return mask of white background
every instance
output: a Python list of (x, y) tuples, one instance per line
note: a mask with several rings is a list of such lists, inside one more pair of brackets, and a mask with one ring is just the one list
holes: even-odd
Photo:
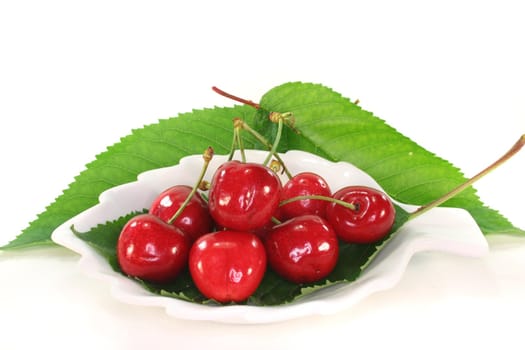
[[(525, 91), (524, 12), (520, 1), (296, 1), (172, 1), (21, 1), (0, 1), (0, 141), (1, 245), (13, 238), (64, 189), (93, 157), (137, 127), (196, 108), (233, 104), (209, 90), (212, 84), (256, 101), (270, 88), (288, 81), (320, 82), (353, 99), (429, 150), (451, 161), (470, 177), (504, 152), (525, 130)], [(356, 348), (370, 347), (443, 348), (521, 347), (525, 301), (525, 237), (488, 236), (492, 253), (480, 260), (433, 253), (421, 254), (413, 258), (401, 282), (393, 289), (373, 295), (355, 307), (332, 316), (312, 317), (273, 325), (239, 326), (179, 320), (166, 316), (162, 310), (122, 304), (112, 298), (107, 285), (82, 274), (76, 264), (79, 256), (60, 248), (33, 249), (14, 253), (0, 253), (0, 349), (71, 346), (77, 348), (139, 349), (146, 348), (287, 348), (335, 344)], [(475, 185), (483, 201), (504, 214), (518, 227), (525, 228), (524, 199), (525, 151)]]

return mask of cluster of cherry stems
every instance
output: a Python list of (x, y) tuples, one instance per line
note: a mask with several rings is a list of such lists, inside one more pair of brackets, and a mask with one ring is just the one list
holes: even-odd
[[(326, 181), (313, 171), (291, 175), (276, 151), (283, 125), (293, 126), (293, 116), (288, 113), (270, 113), (270, 120), (278, 124), (278, 133), (272, 145), (240, 119), (234, 119), (234, 136), (230, 158), (218, 167), (209, 183), (202, 181), (214, 151), (210, 147), (203, 154), (204, 164), (196, 186), (177, 185), (165, 190), (152, 202), (148, 213), (133, 217), (121, 230), (117, 247), (118, 261), (123, 272), (130, 276), (157, 283), (167, 283), (176, 279), (183, 269), (188, 268), (193, 282), (204, 296), (222, 303), (243, 301), (253, 294), (262, 280), (268, 266), (285, 279), (298, 284), (318, 281), (329, 275), (337, 264), (339, 253), (339, 242), (362, 244), (376, 242), (389, 233), (395, 220), (395, 209), (387, 194), (372, 188), (361, 186), (348, 186), (333, 192)], [(243, 151), (241, 130), (247, 130), (269, 148), (268, 156), (262, 164), (248, 162)], [(410, 217), (415, 217), (453, 196), (476, 180), (476, 176), (442, 198), (418, 209)], [(277, 173), (282, 168), (289, 180), (283, 185)], [(241, 160), (232, 160), (236, 148), (240, 148)], [(478, 179), (500, 163), (496, 163), (477, 175)], [(519, 149), (525, 140), (522, 135)]]

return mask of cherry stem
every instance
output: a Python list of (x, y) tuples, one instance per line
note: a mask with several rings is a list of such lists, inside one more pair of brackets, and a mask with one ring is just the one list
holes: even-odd
[(172, 217), (168, 220), (167, 224), (171, 224), (179, 217), (193, 197), (200, 186), (206, 173), (209, 164), (213, 157), (214, 151), (212, 147), (208, 147), (203, 153), (203, 157), (204, 163), (199, 176), (198, 180), (184, 201)]
[(237, 147), (240, 151), (241, 155), (241, 160), (244, 164), (245, 163), (247, 158), (245, 153), (244, 146), (241, 135), (240, 133), (243, 127), (242, 128), (243, 120), (237, 117), (233, 119), (234, 128), (232, 145), (228, 159), (228, 161), (232, 161), (235, 151), (235, 147), (237, 144)]
[(357, 210), (357, 208), (355, 204), (347, 202), (331, 197), (319, 195), (301, 195), (303, 196), (298, 196), (290, 198), (284, 200), (279, 203), (279, 207), (283, 206), (292, 202), (303, 200), (311, 199), (316, 200), (322, 200), (340, 205), (351, 210)]
[[(231, 161), (233, 158), (235, 151), (237, 145), (238, 133), (234, 125), (234, 128), (232, 141), (229, 155), (227, 161)], [(235, 126), (235, 118), (234, 120), (234, 124)]]
[(214, 86), (213, 85), (212, 90), (220, 95), (238, 102), (251, 106), (256, 109), (260, 109), (260, 105), (250, 100), (244, 99), (226, 92)]
[(241, 157), (241, 161), (246, 164), (246, 160), (247, 160), (244, 148), (244, 144), (243, 144), (241, 135), (240, 130), (239, 128), (236, 128), (235, 131), (238, 147), (240, 151)]
[(283, 127), (283, 118), (279, 118), (277, 122), (278, 123), (278, 127), (275, 139), (273, 144), (266, 158), (263, 163), (266, 167), (267, 166), (271, 159), (277, 152), (277, 148), (281, 138)]
[[(273, 148), (273, 145), (266, 140), (263, 136), (253, 129), (246, 123), (240, 119), (238, 119), (238, 123), (242, 128), (243, 129), (247, 131), (270, 150)], [(280, 157), (278, 153), (274, 153), (275, 158), (280, 162), (287, 177), (290, 179), (293, 177), (289, 170), (287, 168), (281, 157)]]
[(506, 153), (493, 163), (474, 176), (441, 197), (425, 205), (420, 207), (416, 210), (410, 214), (408, 220), (413, 219), (423, 214), (431, 209), (440, 205), (452, 198), (495, 169), (504, 163), (517, 153), (519, 152), (521, 148), (525, 145), (525, 134), (523, 134), (518, 140)]

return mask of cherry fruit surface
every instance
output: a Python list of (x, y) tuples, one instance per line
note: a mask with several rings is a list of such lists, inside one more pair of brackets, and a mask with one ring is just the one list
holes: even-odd
[[(193, 241), (202, 235), (212, 231), (214, 223), (209, 213), (207, 204), (197, 191), (191, 198), (182, 211), (171, 224), (183, 230), (190, 238)], [(181, 185), (175, 185), (162, 192), (151, 204), (149, 211), (150, 214), (157, 216), (166, 222), (170, 221), (192, 191), (191, 186)]]
[(327, 276), (336, 266), (339, 254), (338, 240), (336, 234), (327, 221), (319, 216), (310, 215), (296, 217), (274, 227), (266, 236), (265, 243), (269, 264), (275, 272), (291, 282), (300, 283), (314, 282)]
[[(308, 196), (317, 195), (329, 197), (333, 194), (332, 193), (328, 184), (321, 176), (312, 172), (303, 172), (293, 176), (283, 187), (281, 198), (281, 200), (285, 200), (301, 196)], [(311, 199), (303, 199), (289, 203), (288, 203), (280, 207), (280, 212), (283, 218), (288, 219), (298, 216), (305, 215), (317, 215), (323, 217), (325, 217), (327, 202), (323, 200)]]
[(238, 161), (229, 161), (219, 166), (211, 180), (208, 205), (211, 216), (219, 226), (234, 230), (245, 231), (255, 230), (264, 226), (270, 221), (279, 204), (282, 186), (279, 177), (267, 167), (257, 163), (242, 163)]
[(327, 219), (334, 229), (340, 239), (348, 243), (371, 243), (379, 240), (388, 234), (393, 225), (395, 218), (395, 209), (392, 202), (386, 194), (374, 188), (363, 186), (347, 186), (334, 193), (333, 198), (343, 201), (352, 205), (353, 209), (348, 208), (336, 203), (329, 203), (326, 208)]
[(182, 270), (186, 267), (191, 244), (190, 240), (182, 230), (161, 220), (156, 216), (149, 214), (141, 214), (128, 221), (121, 231), (117, 245), (117, 258), (123, 272), (130, 276), (153, 282), (162, 283), (168, 282), (177, 277)]
[(230, 302), (240, 302), (245, 300), (255, 292), (265, 274), (267, 259), (263, 243), (254, 233), (224, 230), (206, 234), (193, 243), (189, 256), (189, 270), (195, 284), (201, 293), (206, 297), (223, 303)]

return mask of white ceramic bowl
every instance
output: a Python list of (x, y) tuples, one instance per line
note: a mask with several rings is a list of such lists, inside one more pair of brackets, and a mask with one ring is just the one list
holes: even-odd
[[(182, 319), (207, 320), (228, 323), (264, 323), (277, 322), (310, 315), (331, 314), (350, 307), (372, 293), (393, 287), (400, 279), (410, 259), (415, 253), (423, 251), (441, 251), (470, 256), (481, 256), (488, 252), (488, 244), (472, 217), (464, 209), (436, 208), (404, 225), (399, 232), (381, 251), (357, 280), (351, 283), (337, 284), (306, 296), (294, 302), (279, 306), (249, 306), (243, 305), (221, 306), (202, 305), (150, 293), (134, 281), (112, 270), (108, 263), (87, 244), (75, 236), (70, 230), (71, 224), (82, 233), (97, 225), (134, 211), (149, 207), (152, 200), (163, 190), (175, 184), (192, 185), (202, 166), (202, 155), (184, 157), (178, 165), (154, 170), (140, 174), (137, 181), (112, 188), (101, 194), (97, 205), (70, 219), (55, 230), (52, 235), (53, 241), (80, 254), (79, 264), (85, 272), (109, 282), (112, 294), (117, 299), (126, 303), (164, 308), (169, 315)], [(334, 191), (349, 184), (357, 184), (380, 188), (372, 178), (352, 165), (344, 162), (333, 163), (315, 155), (299, 151), (291, 151), (280, 155), (292, 173), (304, 171), (314, 171), (324, 177)], [(228, 157), (216, 155), (210, 165), (206, 178), (210, 179), (214, 171)], [(248, 161), (262, 162), (267, 152), (247, 150)], [(410, 211), (415, 207), (401, 205)]]

